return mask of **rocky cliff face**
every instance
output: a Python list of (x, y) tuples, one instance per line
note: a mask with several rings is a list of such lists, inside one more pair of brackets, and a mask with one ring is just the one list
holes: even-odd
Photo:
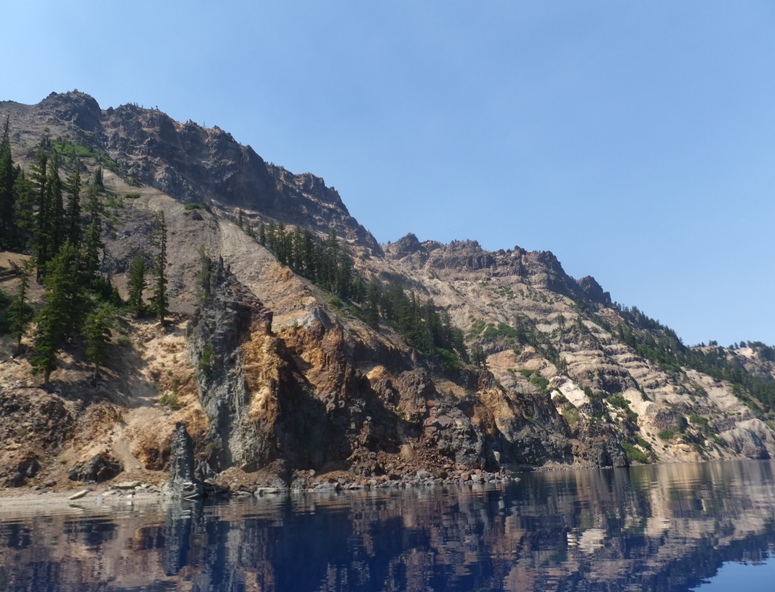
[(29, 154), (43, 135), (66, 139), (106, 155), (115, 162), (115, 171), (132, 186), (144, 185), (155, 188), (182, 203), (202, 203), (218, 206), (231, 216), (238, 207), (254, 213), (253, 222), (268, 218), (288, 224), (301, 225), (326, 233), (333, 228), (341, 237), (379, 253), (380, 245), (350, 214), (335, 189), (326, 186), (322, 179), (310, 174), (295, 175), (281, 167), (267, 163), (249, 146), (242, 146), (228, 133), (217, 127), (205, 128), (191, 121), (179, 123), (157, 109), (146, 109), (133, 104), (102, 110), (94, 98), (83, 93), (72, 92), (61, 94), (53, 93), (39, 104), (30, 106), (7, 102), (0, 104), (0, 108), (13, 119), (18, 148)]
[[(685, 461), (719, 458), (767, 458), (775, 453), (775, 438), (769, 421), (750, 397), (743, 404), (731, 383), (689, 368), (670, 368), (632, 346), (632, 332), (648, 333), (592, 278), (572, 279), (552, 254), (515, 249), (487, 252), (475, 242), (420, 242), (413, 234), (382, 248), (348, 213), (337, 193), (311, 174), (296, 175), (268, 163), (220, 129), (177, 123), (161, 112), (130, 105), (105, 110), (82, 92), (51, 96), (34, 107), (0, 102), (0, 117), (10, 114), (14, 157), (28, 167), (44, 134), (84, 147), (86, 172), (103, 163), (110, 215), (103, 268), (123, 291), (130, 260), (149, 246), (154, 212), (163, 209), (168, 223), (169, 283), (175, 328), (165, 330), (148, 322), (132, 324), (123, 346), (116, 345), (102, 385), (89, 384), (84, 361), (74, 357), (52, 376), (58, 392), (25, 397), (23, 389), (37, 386), (25, 360), (0, 368), (1, 433), (10, 443), (0, 457), (0, 475), (8, 485), (41, 482), (99, 454), (111, 454), (127, 471), (153, 472), (167, 467), (176, 422), (183, 421), (191, 434), (200, 475), (286, 486), (313, 486), (322, 475), (343, 472), (362, 483), (431, 477), (459, 481), (534, 466), (624, 466), (632, 462)], [(245, 227), (237, 227), (237, 208), (253, 229), (259, 221), (285, 224), (324, 237), (333, 228), (353, 257), (355, 271), (365, 280), (396, 280), (424, 301), (429, 298), (464, 332), (469, 351), (481, 350), (480, 364), (419, 354), (386, 322), (367, 324), (361, 305), (343, 302), (281, 264)], [(773, 365), (750, 348), (725, 353), (753, 375), (773, 378)], [(209, 280), (201, 285), (199, 252), (210, 256)], [(36, 453), (24, 456), (17, 451), (32, 446)], [(11, 434), (12, 424), (31, 427)], [(196, 203), (208, 203), (208, 208), (184, 207)]]

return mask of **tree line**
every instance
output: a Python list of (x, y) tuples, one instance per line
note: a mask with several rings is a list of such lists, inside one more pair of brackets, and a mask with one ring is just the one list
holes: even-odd
[(373, 279), (367, 282), (355, 269), (352, 257), (340, 243), (333, 229), (324, 241), (317, 238), (308, 230), (296, 228), (289, 232), (282, 223), (260, 222), (257, 233), (239, 211), (236, 221), (237, 225), (273, 253), (279, 262), (350, 305), (352, 310), (373, 328), (378, 328), (380, 321), (388, 323), (410, 345), (426, 356), (440, 359), (445, 364), (454, 365), (458, 359), (468, 363), (469, 359), (463, 332), (454, 325), (448, 311), (435, 305), (431, 298), (424, 300), (414, 292), (405, 290), (401, 283), (395, 279), (386, 283)]
[[(672, 329), (649, 317), (637, 308), (616, 307), (624, 321), (614, 325), (600, 317), (594, 317), (596, 322), (641, 356), (659, 365), (664, 371), (675, 376), (682, 374), (684, 366), (701, 372), (717, 380), (724, 380), (732, 383), (736, 396), (771, 415), (775, 413), (775, 381), (768, 375), (753, 373), (746, 368), (739, 356), (730, 354), (715, 344), (706, 348), (700, 347), (687, 347)], [(764, 360), (772, 361), (772, 349), (759, 342), (754, 342), (753, 346)]]
[[(0, 331), (7, 332), (16, 340), (17, 353), (22, 352), (22, 337), (32, 330), (32, 346), (28, 358), (36, 374), (42, 374), (46, 385), (56, 367), (57, 356), (63, 347), (70, 346), (81, 350), (92, 364), (96, 375), (106, 359), (113, 329), (124, 305), (109, 276), (100, 272), (105, 246), (102, 236), (106, 225), (104, 198), (106, 194), (101, 165), (96, 166), (88, 182), (83, 181), (82, 174), (86, 169), (80, 158), (69, 158), (66, 166), (56, 148), (60, 144), (44, 137), (29, 172), (13, 162), (9, 134), (9, 122), (6, 118), (0, 143), (0, 247), (7, 251), (31, 253), (31, 258), (17, 270), (19, 284), (15, 296), (0, 293)], [(139, 306), (132, 311), (140, 315), (150, 309), (162, 320), (167, 313), (166, 280), (164, 269), (166, 262), (166, 227), (162, 211), (157, 216), (157, 250), (154, 293), (150, 307)], [(41, 307), (36, 312), (27, 300), (33, 272), (35, 280), (45, 288)], [(144, 289), (144, 277), (140, 283)]]

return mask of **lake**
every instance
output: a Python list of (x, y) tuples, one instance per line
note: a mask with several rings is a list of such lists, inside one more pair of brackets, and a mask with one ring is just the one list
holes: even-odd
[(775, 547), (775, 463), (754, 461), (637, 467), (632, 469), (567, 471), (523, 475), (517, 484), (455, 488), (434, 487), (331, 494), (305, 494), (238, 499), (217, 504), (104, 508), (98, 507), (11, 514), (0, 512), (0, 591), (184, 590), (189, 591), (499, 590), (530, 591), (668, 591), (773, 590), (775, 562), (769, 560)]

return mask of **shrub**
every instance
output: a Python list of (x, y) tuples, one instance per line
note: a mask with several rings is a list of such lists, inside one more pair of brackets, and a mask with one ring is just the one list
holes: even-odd
[(560, 413), (565, 420), (571, 428), (579, 421), (580, 417), (580, 413), (578, 409), (570, 404), (568, 404), (563, 406)]
[(689, 419), (692, 424), (699, 426), (704, 433), (709, 429), (709, 420), (706, 418), (694, 413), (689, 414)]
[(626, 441), (622, 441), (621, 445), (627, 457), (630, 462), (637, 462), (643, 464), (648, 464), (650, 461), (647, 455), (641, 450), (631, 443)]
[(448, 368), (462, 368), (462, 365), (456, 355), (450, 351), (444, 348), (437, 348), (437, 353), (440, 360), (443, 365)]
[(633, 423), (637, 423), (638, 416), (630, 407), (629, 402), (622, 394), (618, 393), (611, 396), (607, 399), (610, 404), (615, 407), (623, 410), (629, 420)]
[(203, 349), (198, 365), (200, 371), (209, 370), (212, 362), (213, 350), (212, 344), (208, 343)]
[(639, 446), (644, 449), (650, 452), (653, 450), (651, 444), (640, 436), (635, 436), (636, 441)]

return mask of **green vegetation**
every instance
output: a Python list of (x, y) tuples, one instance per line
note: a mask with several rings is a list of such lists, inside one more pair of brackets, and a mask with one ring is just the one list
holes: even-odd
[(709, 420), (706, 418), (699, 415), (695, 413), (691, 413), (689, 416), (689, 421), (693, 424), (699, 427), (703, 432), (707, 432), (710, 428), (709, 427)]
[[(71, 349), (79, 349), (93, 365), (96, 374), (107, 358), (112, 336), (112, 328), (120, 298), (108, 279), (99, 272), (105, 244), (102, 240), (105, 200), (101, 169), (98, 165), (91, 183), (84, 186), (81, 175), (82, 165), (79, 158), (94, 158), (106, 165), (111, 165), (109, 159), (67, 140), (42, 140), (28, 175), (12, 162), (6, 120), (0, 153), (0, 247), (14, 251), (32, 251), (32, 257), (18, 271), (18, 287), (13, 298), (0, 298), (0, 332), (8, 332), (16, 341), (17, 351), (21, 351), (22, 339), (34, 322), (33, 343), (28, 359), (35, 373), (42, 374), (45, 385), (49, 383), (51, 373), (57, 368), (57, 356), (66, 343)], [(44, 287), (43, 301), (38, 311), (34, 311), (27, 300), (33, 269), (36, 281)], [(86, 207), (82, 208), (81, 198), (84, 191), (87, 197)], [(61, 172), (67, 172), (66, 180), (62, 180)]]
[(647, 464), (651, 462), (649, 458), (645, 453), (630, 442), (626, 441), (622, 441), (621, 445), (627, 457), (630, 462), (635, 462), (643, 464)]
[[(735, 395), (752, 407), (765, 412), (775, 412), (775, 381), (771, 376), (763, 374), (759, 375), (749, 372), (745, 367), (742, 360), (733, 353), (729, 353), (715, 344), (707, 347), (690, 348), (685, 346), (673, 330), (650, 318), (636, 308), (619, 307), (619, 312), (624, 321), (614, 325), (600, 317), (595, 317), (595, 322), (604, 328), (643, 357), (657, 364), (667, 373), (677, 377), (683, 374), (683, 368), (690, 368), (708, 375), (717, 380), (724, 380), (733, 384)], [(775, 349), (758, 342), (750, 342), (747, 346), (753, 348), (762, 359), (771, 361), (775, 356)], [(698, 396), (707, 395), (701, 386), (694, 390)]]
[(9, 323), (8, 314), (12, 298), (0, 287), (0, 335), (9, 331)]
[(67, 243), (48, 265), (45, 284), (45, 299), (43, 307), (36, 318), (37, 325), (34, 337), (33, 353), (29, 359), (35, 373), (41, 373), (44, 377), (44, 384), (48, 384), (50, 375), (56, 367), (56, 356), (66, 337), (74, 332), (75, 328), (80, 326), (84, 315), (84, 305), (87, 301), (79, 296), (82, 289), (78, 271), (78, 253), (75, 247)]
[[(404, 340), (422, 354), (438, 360), (446, 367), (454, 367), (469, 361), (462, 331), (455, 327), (448, 312), (436, 306), (431, 298), (424, 301), (413, 292), (408, 293), (398, 281), (394, 280), (385, 285), (373, 280), (367, 284), (355, 270), (352, 258), (340, 244), (333, 230), (324, 242), (317, 240), (310, 231), (297, 229), (289, 233), (282, 224), (260, 224), (256, 239), (274, 253), (278, 261), (330, 293), (329, 304), (343, 311), (348, 305), (361, 318), (375, 329), (381, 320), (389, 323)], [(236, 222), (244, 229), (250, 227), (241, 215)]]
[(629, 402), (622, 394), (618, 393), (606, 398), (609, 404), (624, 411), (628, 419), (633, 423), (637, 423), (638, 415), (630, 407)]
[(440, 347), (437, 350), (437, 355), (439, 359), (444, 366), (448, 368), (459, 369), (463, 367), (459, 358), (452, 352), (444, 348)]
[(157, 212), (153, 242), (158, 252), (154, 260), (153, 272), (154, 276), (153, 286), (154, 290), (150, 304), (150, 310), (159, 320), (162, 325), (166, 324), (166, 317), (169, 311), (169, 302), (167, 292), (167, 285), (168, 281), (166, 276), (167, 254), (167, 229), (164, 212), (161, 210)]
[(568, 403), (562, 407), (560, 411), (561, 414), (571, 428), (579, 421), (580, 417), (580, 412), (576, 407), (569, 403)]
[[(184, 207), (185, 211), (191, 211), (201, 209), (208, 211), (210, 211), (210, 207), (207, 204), (195, 202), (187, 203)], [(139, 198), (139, 193), (138, 196)]]
[(675, 430), (669, 429), (663, 429), (658, 432), (658, 437), (665, 441), (670, 441), (674, 438), (676, 434)]
[[(27, 295), (30, 277), (33, 269), (33, 264), (32, 260), (28, 260), (19, 271), (19, 284), (16, 295), (10, 303), (7, 318), (8, 324), (7, 329), (9, 333), (16, 341), (16, 352), (21, 351), (21, 341), (26, 331), (28, 324), (32, 321), (34, 314), (32, 307), (27, 302)], [(2, 319), (0, 319), (0, 331), (4, 331)], [(4, 308), (0, 303), (0, 311)]]
[(544, 377), (534, 370), (522, 369), (519, 372), (526, 378), (527, 378), (529, 382), (537, 387), (541, 393), (545, 394), (548, 390), (549, 380)]
[(65, 138), (51, 139), (51, 146), (53, 150), (64, 158), (72, 162), (82, 158), (93, 158), (103, 166), (111, 170), (115, 170), (118, 166), (116, 161), (103, 152), (90, 147), (82, 143), (77, 143)]
[(561, 369), (563, 366), (559, 353), (552, 343), (549, 337), (539, 330), (531, 319), (523, 315), (517, 315), (511, 325), (500, 321), (498, 324), (488, 323), (480, 319), (473, 319), (469, 330), (466, 336), (467, 340), (478, 342), (476, 347), (482, 344), (493, 344), (503, 347), (509, 347), (517, 351), (523, 346), (531, 346), (544, 357)]
[(557, 393), (552, 399), (554, 404), (559, 410), (560, 414), (565, 420), (571, 428), (579, 421), (581, 415), (578, 409), (561, 393)]
[(159, 405), (167, 407), (171, 410), (179, 410), (182, 406), (179, 401), (179, 393), (180, 381), (178, 377), (174, 377), (172, 381), (171, 388), (169, 391), (165, 391), (159, 398), (158, 403)]
[(204, 246), (201, 244), (198, 250), (199, 254), (199, 260), (200, 268), (197, 274), (197, 284), (196, 288), (197, 292), (197, 300), (200, 306), (210, 301), (212, 297), (212, 289), (211, 285), (212, 279), (212, 261), (206, 251)]
[(506, 342), (513, 345), (518, 345), (519, 334), (516, 329), (502, 322), (495, 325), (491, 323), (486, 323), (480, 319), (475, 319), (467, 335), (468, 340), (477, 339), (484, 342)]
[(511, 300), (515, 298), (512, 288), (508, 286), (501, 286), (494, 292), (497, 296)]
[(137, 254), (133, 260), (129, 268), (128, 287), (128, 297), (127, 306), (129, 311), (135, 316), (141, 316), (145, 310), (145, 306), (143, 300), (143, 293), (146, 287), (146, 269), (145, 256), (142, 254)]
[(15, 214), (17, 198), (15, 187), (16, 180), (21, 170), (14, 166), (12, 159), (9, 131), (9, 120), (7, 116), (3, 128), (3, 134), (0, 143), (0, 247), (7, 249), (17, 247), (18, 241)]
[(310, 231), (297, 229), (289, 233), (283, 224), (275, 225), (272, 221), (267, 226), (262, 223), (259, 229), (257, 240), (274, 253), (280, 263), (289, 267), (295, 272), (309, 279), (319, 286), (346, 301), (361, 302), (365, 299), (366, 287), (364, 281), (355, 273), (352, 259), (340, 245), (333, 229), (326, 240), (322, 242), (315, 239)]
[(214, 351), (211, 343), (207, 343), (203, 349), (199, 360), (198, 365), (199, 370), (205, 371), (210, 369), (212, 362)]
[(98, 376), (100, 367), (107, 361), (109, 345), (111, 341), (112, 330), (117, 314), (116, 310), (111, 304), (101, 303), (91, 311), (86, 314), (82, 331), (86, 346), (85, 353), (88, 360), (93, 363), (94, 377)]

